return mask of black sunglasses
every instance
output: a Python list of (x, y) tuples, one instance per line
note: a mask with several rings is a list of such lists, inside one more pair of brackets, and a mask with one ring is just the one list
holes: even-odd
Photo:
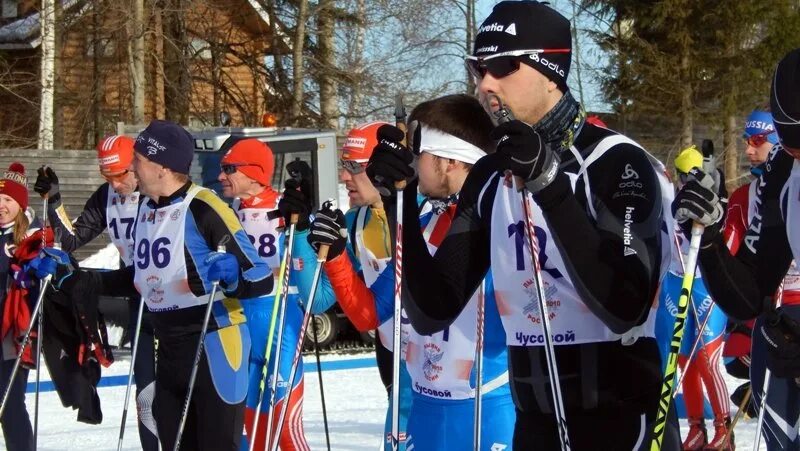
[(229, 175), (233, 174), (237, 171), (239, 167), (248, 166), (257, 166), (253, 164), (222, 164), (221, 169), (224, 174)]
[[(471, 75), (477, 79), (484, 78), (487, 72), (495, 78), (501, 78), (510, 75), (519, 70), (521, 62), (521, 58), (525, 56), (538, 60), (538, 54), (559, 53), (569, 53), (571, 49), (533, 49), (529, 50), (519, 50), (497, 53), (485, 57), (467, 56), (465, 59), (466, 66)], [(529, 55), (537, 55), (535, 58)]]

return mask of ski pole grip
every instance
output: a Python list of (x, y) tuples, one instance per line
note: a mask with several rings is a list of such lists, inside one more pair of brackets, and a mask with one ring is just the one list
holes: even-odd
[(322, 262), (326, 261), (330, 246), (325, 244), (321, 245), (319, 249), (318, 256), (318, 261)]
[(292, 213), (290, 217), (290, 224), (294, 224), (295, 225), (298, 223), (299, 219), (299, 214), (297, 213)]
[[(407, 146), (407, 128), (406, 124), (404, 120), (398, 120), (396, 123), (396, 127), (402, 131), (404, 137), (401, 141), (402, 146)], [(403, 190), (407, 184), (407, 180), (403, 180), (399, 181), (396, 181), (394, 184), (395, 189), (399, 191)]]
[[(403, 138), (400, 142), (402, 145), (407, 147), (407, 133), (406, 114), (405, 107), (403, 103), (402, 96), (398, 95), (395, 99), (395, 110), (394, 114), (395, 118), (395, 126), (403, 132)], [(395, 189), (399, 191), (404, 189), (408, 181), (402, 180), (394, 183)]]
[(217, 247), (216, 251), (221, 253), (225, 253), (226, 251), (226, 244), (230, 239), (230, 235), (225, 234), (220, 240)]

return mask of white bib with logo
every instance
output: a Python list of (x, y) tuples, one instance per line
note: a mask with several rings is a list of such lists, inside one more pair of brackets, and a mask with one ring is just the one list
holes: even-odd
[[(275, 271), (279, 270), (281, 263), (281, 242), (283, 235), (281, 228), (281, 215), (270, 214), (275, 209), (261, 208), (242, 208), (240, 199), (234, 199), (232, 207), (249, 239), (256, 249), (259, 256), (268, 263), (269, 267)], [(277, 289), (277, 283), (275, 283), (269, 295), (274, 296)]]
[[(406, 328), (408, 332), (408, 343), (406, 351), (407, 368), (411, 377), (414, 391), (430, 397), (444, 399), (468, 399), (474, 397), (474, 390), (470, 384), (470, 377), (474, 364), (475, 352), (477, 308), (480, 291), (478, 289), (454, 322), (446, 330), (430, 335), (419, 335), (410, 323)], [(434, 214), (422, 232), (425, 237), (429, 237), (441, 215)], [(436, 247), (426, 240), (430, 254), (435, 254)], [(426, 202), (421, 213), (425, 214), (431, 210), (430, 204)]]
[(133, 233), (139, 206), (140, 192), (134, 192), (128, 195), (121, 195), (116, 193), (109, 184), (108, 189), (106, 212), (106, 223), (108, 235), (118, 251), (122, 263), (126, 268), (133, 263), (134, 247)]
[[(522, 192), (516, 190), (512, 176), (508, 175), (498, 177), (491, 219), (491, 270), (494, 278), (496, 302), (506, 333), (507, 344), (511, 346), (540, 346), (544, 344), (536, 284), (534, 278), (531, 253), (527, 241)], [(544, 219), (542, 212), (529, 192), (527, 198), (538, 244), (538, 257), (553, 341), (554, 345), (564, 345), (622, 340), (627, 342), (638, 337), (654, 337), (655, 309), (652, 308), (645, 322), (623, 335), (613, 333), (580, 299), (564, 263), (563, 258)], [(672, 232), (672, 216), (670, 210), (673, 189), (664, 172), (663, 165), (647, 153), (660, 182), (663, 220), (669, 227), (662, 226), (662, 256), (660, 280), (668, 268), (674, 244)], [(578, 178), (583, 177), (588, 207), (593, 218), (597, 216), (591, 201), (592, 197), (586, 169), (612, 147), (624, 143), (639, 145), (623, 135), (612, 135), (600, 141), (585, 161), (574, 146), (571, 150), (581, 165), (578, 174), (567, 173), (574, 191)]]
[[(366, 246), (363, 235), (363, 231), (366, 223), (366, 217), (369, 207), (360, 207), (356, 213), (355, 236), (356, 248), (364, 279), (367, 286), (371, 287), (377, 279), (380, 274), (392, 260), (391, 258), (377, 258), (373, 252)], [(392, 316), (378, 326), (377, 332), (384, 347), (390, 351), (393, 350), (394, 323)], [(405, 359), (404, 355), (408, 339), (408, 327), (402, 327), (410, 323), (403, 312), (401, 316), (401, 359)]]
[[(153, 312), (176, 310), (202, 305), (208, 303), (208, 296), (196, 296), (192, 293), (188, 281), (186, 259), (184, 254), (185, 234), (185, 220), (190, 203), (199, 191), (206, 189), (193, 184), (182, 201), (159, 208), (151, 208), (145, 200), (137, 218), (134, 261), (135, 269), (134, 281), (138, 291), (145, 299), (148, 309)], [(217, 300), (223, 298), (222, 290), (218, 290)]]

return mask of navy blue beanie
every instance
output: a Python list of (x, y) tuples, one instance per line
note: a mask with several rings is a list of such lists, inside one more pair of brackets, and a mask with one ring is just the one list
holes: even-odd
[(188, 175), (193, 157), (194, 149), (194, 141), (192, 137), (183, 127), (170, 121), (154, 120), (138, 136), (134, 145), (134, 150), (148, 159), (175, 172)]

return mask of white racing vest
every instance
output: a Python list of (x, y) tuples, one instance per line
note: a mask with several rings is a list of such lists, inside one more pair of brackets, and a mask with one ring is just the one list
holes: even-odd
[[(786, 202), (780, 201), (782, 215), (786, 226), (787, 236), (792, 252), (794, 258), (783, 280), (783, 290), (784, 294), (791, 293), (796, 296), (796, 293), (800, 292), (800, 269), (798, 269), (797, 261), (800, 254), (800, 230), (797, 230), (800, 225), (800, 162), (795, 160), (789, 177), (782, 190), (780, 200), (786, 199)], [(758, 205), (755, 201), (757, 195), (751, 188), (750, 195), (751, 196), (750, 203), (749, 218), (751, 221)], [(757, 185), (758, 179), (751, 183), (752, 188)]]
[[(168, 311), (198, 306), (208, 303), (208, 295), (195, 296), (191, 291), (188, 281), (186, 259), (184, 254), (185, 234), (185, 220), (190, 203), (199, 191), (206, 189), (193, 184), (181, 202), (154, 209), (145, 201), (142, 205), (137, 220), (135, 243), (135, 255), (133, 261), (135, 268), (134, 282), (137, 289), (145, 300), (148, 308), (151, 312)], [(222, 290), (218, 290), (216, 300), (223, 299)]]
[[(392, 260), (391, 258), (377, 258), (373, 252), (367, 248), (363, 235), (363, 231), (365, 227), (367, 213), (370, 207), (360, 207), (356, 213), (355, 236), (356, 248), (364, 279), (367, 286), (371, 287), (377, 279), (380, 274)], [(390, 317), (378, 326), (377, 332), (384, 347), (390, 351), (393, 351), (393, 341), (394, 329), (393, 318)], [(408, 327), (402, 326), (410, 323), (407, 319), (403, 310), (401, 317), (401, 359), (405, 359), (405, 352), (408, 340)]]
[[(412, 325), (407, 325), (408, 339), (406, 354), (407, 368), (411, 377), (413, 390), (418, 393), (434, 398), (456, 400), (474, 398), (474, 389), (469, 382), (475, 360), (477, 332), (477, 309), (481, 290), (477, 290), (454, 322), (446, 330), (430, 335), (421, 335), (415, 331)], [(426, 239), (429, 252), (433, 255), (438, 247), (430, 242), (430, 237), (443, 215), (432, 214), (431, 219), (423, 229), (423, 235)], [(486, 381), (485, 386), (500, 386), (508, 380), (507, 372), (495, 379), (503, 381), (498, 384)], [(427, 202), (422, 206), (421, 217), (430, 212), (431, 205)]]
[[(273, 213), (277, 207), (277, 200), (275, 208), (242, 208), (241, 200), (237, 198), (232, 202), (232, 207), (248, 237), (260, 257), (272, 268), (274, 275), (277, 278), (281, 263), (283, 232), (281, 228), (282, 224), (281, 215)], [(278, 284), (276, 280), (269, 295), (275, 296)], [(290, 292), (297, 292), (296, 287), (290, 287)]]
[[(787, 236), (795, 262), (800, 258), (800, 161), (795, 160), (788, 181), (784, 186), (781, 193), (781, 208), (785, 223)], [(784, 290), (788, 289), (784, 284)]]
[(106, 224), (108, 234), (112, 242), (119, 252), (120, 260), (126, 268), (133, 263), (134, 247), (133, 233), (139, 206), (140, 192), (134, 192), (128, 195), (121, 195), (116, 193), (109, 184), (106, 209)]
[[(532, 259), (525, 232), (526, 227), (522, 193), (516, 189), (511, 173), (497, 177), (498, 188), (494, 200), (491, 222), (491, 269), (494, 280), (496, 302), (506, 333), (508, 346), (540, 346), (544, 344), (536, 285), (533, 274)], [(563, 258), (545, 221), (541, 209), (526, 190), (539, 248), (539, 260), (553, 343), (559, 345), (619, 341), (627, 344), (639, 337), (654, 337), (655, 315), (655, 301), (645, 322), (623, 335), (613, 333), (580, 299), (564, 263)], [(672, 184), (667, 178), (662, 164), (642, 149), (648, 157), (659, 179), (662, 199), (662, 228), (661, 245), (662, 257), (659, 280), (666, 274), (674, 245), (671, 205), (674, 196)], [(585, 160), (574, 146), (570, 149), (581, 165), (577, 174), (567, 173), (574, 191), (578, 178), (583, 178), (588, 206), (592, 217), (597, 217), (593, 204), (587, 168), (613, 146), (625, 143), (641, 148), (638, 144), (623, 135), (612, 135), (601, 140)]]

